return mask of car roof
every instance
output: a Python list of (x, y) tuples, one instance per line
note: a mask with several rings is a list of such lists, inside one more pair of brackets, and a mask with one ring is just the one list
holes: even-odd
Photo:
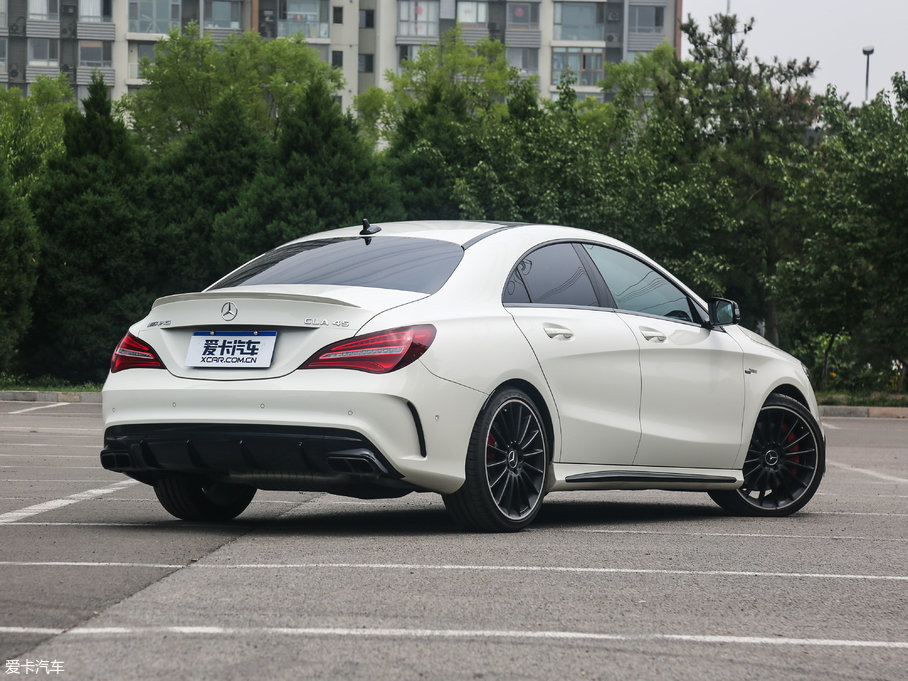
[[(401, 236), (417, 238), (429, 238), (454, 243), (462, 246), (500, 230), (522, 225), (523, 223), (496, 221), (427, 220), (417, 221), (383, 222), (372, 224), (381, 228), (374, 236)], [(348, 227), (311, 234), (293, 241), (297, 242), (317, 239), (359, 236), (362, 225)]]
[[(379, 238), (390, 236), (433, 239), (450, 242), (466, 248), (490, 235), (515, 229), (525, 232), (534, 231), (538, 237), (540, 229), (551, 233), (546, 236), (553, 238), (590, 239), (631, 250), (627, 244), (602, 234), (576, 228), (545, 224), (497, 221), (435, 220), (385, 222), (370, 223), (381, 230), (371, 236)], [(347, 238), (361, 235), (362, 225), (348, 227), (310, 234), (295, 240), (290, 243), (329, 238)]]

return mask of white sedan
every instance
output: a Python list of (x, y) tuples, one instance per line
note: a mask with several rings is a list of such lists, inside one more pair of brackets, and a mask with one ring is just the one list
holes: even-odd
[(740, 326), (737, 304), (724, 299), (703, 300), (649, 258), (619, 241), (588, 231), (549, 225), (445, 221), (368, 224), (310, 235), (264, 253), (200, 292), (161, 297), (146, 318), (134, 324), (115, 350), (102, 396), (105, 431), (101, 465), (153, 486), (164, 509), (186, 520), (227, 520), (244, 511), (257, 489), (321, 491), (364, 498), (396, 497), (415, 491), (440, 493), (453, 519), (468, 529), (518, 531), (534, 520), (548, 491), (628, 489), (703, 490), (730, 513), (780, 517), (801, 509), (816, 492), (825, 468), (825, 440), (814, 395), (802, 363)]

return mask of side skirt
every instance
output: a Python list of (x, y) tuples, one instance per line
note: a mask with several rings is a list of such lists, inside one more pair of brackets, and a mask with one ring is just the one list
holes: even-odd
[(554, 478), (550, 491), (559, 491), (585, 489), (596, 490), (641, 490), (646, 489), (669, 490), (689, 490), (702, 491), (720, 489), (736, 489), (744, 483), (741, 470), (616, 466), (608, 467), (572, 464), (557, 464), (553, 464)]

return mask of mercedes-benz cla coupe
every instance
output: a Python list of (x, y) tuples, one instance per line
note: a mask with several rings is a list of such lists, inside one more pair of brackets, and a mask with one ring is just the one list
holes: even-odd
[(628, 489), (703, 490), (729, 513), (764, 516), (787, 516), (804, 506), (815, 493), (825, 468), (825, 444), (812, 387), (801, 363), (740, 325), (737, 304), (725, 299), (704, 300), (649, 258), (623, 243), (593, 232), (548, 225), (445, 221), (368, 224), (306, 236), (261, 255), (200, 292), (161, 297), (116, 347), (103, 393), (105, 431), (101, 465), (152, 485), (165, 510), (186, 520), (228, 520), (245, 510), (257, 489), (321, 491), (364, 498), (396, 497), (412, 492), (439, 492), (454, 520), (469, 529), (516, 531), (534, 520), (548, 491)]

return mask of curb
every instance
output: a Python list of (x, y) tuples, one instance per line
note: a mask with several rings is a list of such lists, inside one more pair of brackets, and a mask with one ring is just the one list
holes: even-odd
[(101, 392), (59, 392), (37, 391), (0, 391), (0, 401), (42, 402), (101, 403)]
[(879, 407), (824, 405), (819, 405), (820, 417), (852, 417), (875, 418), (885, 418), (908, 419), (908, 407)]

